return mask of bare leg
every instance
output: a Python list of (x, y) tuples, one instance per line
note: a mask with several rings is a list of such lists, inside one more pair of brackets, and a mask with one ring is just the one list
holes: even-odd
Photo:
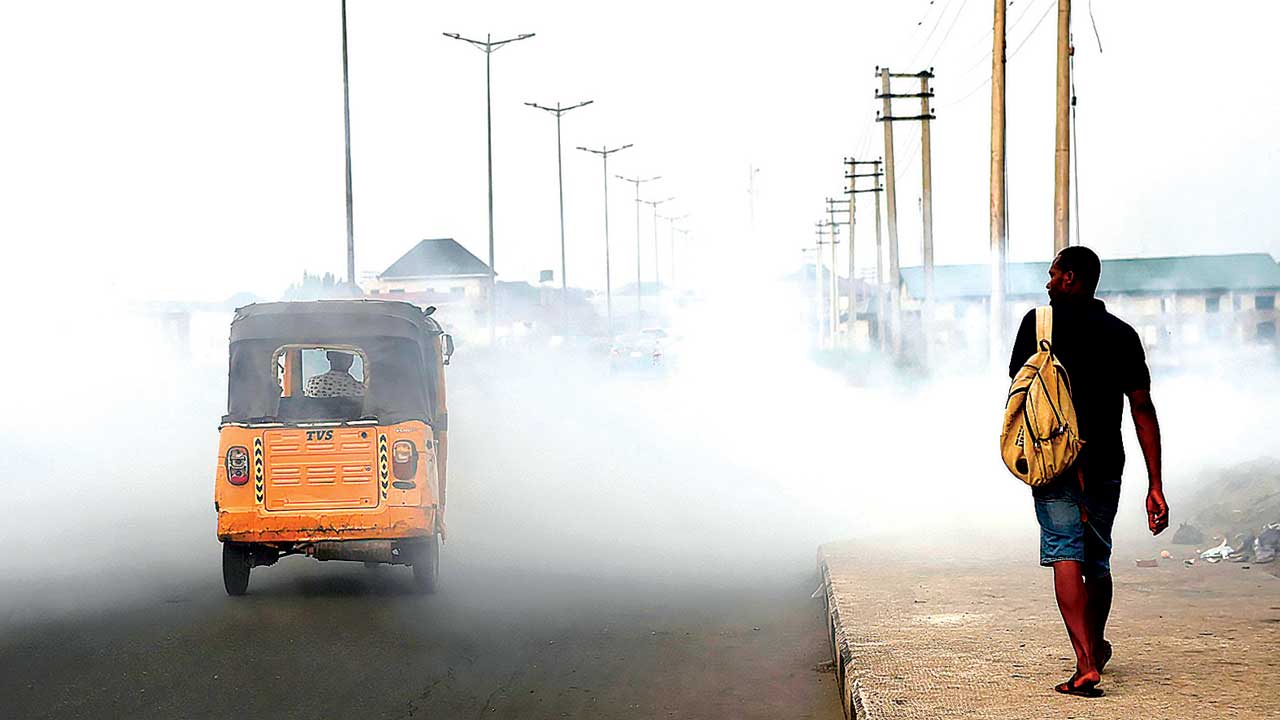
[(1101, 679), (1094, 660), (1093, 634), (1088, 611), (1089, 604), (1080, 561), (1059, 561), (1053, 565), (1055, 590), (1057, 602), (1077, 658), (1076, 675), (1070, 682), (1076, 685), (1094, 685)]
[(1104, 576), (1088, 579), (1086, 585), (1088, 614), (1096, 668), (1101, 672), (1111, 657), (1111, 645), (1105, 638), (1105, 630), (1111, 608), (1113, 595), (1113, 584), (1110, 574)]

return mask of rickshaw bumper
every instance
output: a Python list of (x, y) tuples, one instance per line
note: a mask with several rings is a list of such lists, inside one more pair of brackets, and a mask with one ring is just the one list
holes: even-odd
[(234, 509), (220, 509), (218, 513), (217, 536), (223, 542), (299, 545), (353, 541), (407, 540), (430, 537), (436, 530), (436, 507), (425, 507), (387, 507), (378, 511), (290, 513), (269, 512), (258, 508), (240, 510)]

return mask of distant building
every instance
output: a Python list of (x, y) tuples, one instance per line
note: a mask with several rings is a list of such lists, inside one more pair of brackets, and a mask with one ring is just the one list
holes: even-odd
[(488, 265), (452, 238), (423, 239), (377, 276), (369, 291), (370, 295), (387, 299), (405, 300), (423, 306), (451, 307), (454, 317), (464, 313), (469, 316), (478, 316), (486, 308), (493, 289), (493, 276)]
[[(1138, 329), (1149, 353), (1163, 354), (1173, 350), (1190, 350), (1212, 344), (1276, 344), (1277, 328), (1276, 298), (1280, 291), (1280, 265), (1266, 253), (1104, 260), (1097, 296), (1107, 304), (1109, 309)], [(935, 267), (935, 337), (940, 346), (980, 350), (985, 343), (991, 272), (989, 265), (953, 265)], [(1007, 296), (1014, 323), (1029, 309), (1047, 302), (1045, 287), (1049, 263), (1009, 263), (1007, 274)], [(924, 288), (922, 267), (902, 268), (902, 294), (904, 311), (918, 316), (923, 306)]]
[(591, 303), (592, 293), (569, 287), (567, 294), (569, 309), (561, 313), (561, 288), (547, 284), (539, 288), (524, 281), (495, 282), (488, 265), (452, 238), (422, 240), (373, 279), (368, 296), (410, 302), (423, 307), (436, 305), (441, 311), (436, 317), (451, 327), (471, 330), (486, 327), (490, 297), (496, 292), (496, 331), (499, 336), (559, 332), (567, 320), (572, 333), (594, 333), (598, 324)]

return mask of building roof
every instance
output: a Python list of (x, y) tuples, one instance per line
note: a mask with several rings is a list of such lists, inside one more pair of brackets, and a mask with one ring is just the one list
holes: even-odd
[(393, 263), (377, 277), (381, 279), (471, 276), (490, 276), (489, 266), (452, 238), (439, 238), (437, 239), (424, 239)]
[[(1098, 293), (1102, 295), (1120, 293), (1152, 293), (1261, 290), (1280, 290), (1280, 265), (1267, 253), (1250, 253), (1104, 260)], [(989, 296), (991, 272), (990, 265), (947, 265), (935, 267), (935, 297), (939, 299), (979, 298)], [(1009, 297), (1042, 295), (1047, 280), (1048, 262), (1009, 263), (1007, 270), (1007, 287)], [(924, 298), (923, 269), (919, 266), (902, 268), (902, 277), (908, 293), (912, 298)]]

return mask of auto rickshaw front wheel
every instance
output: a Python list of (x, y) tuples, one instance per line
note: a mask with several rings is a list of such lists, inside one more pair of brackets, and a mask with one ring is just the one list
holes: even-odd
[(238, 543), (224, 542), (222, 557), (222, 572), (225, 589), (228, 595), (237, 596), (245, 594), (248, 586), (252, 557), (247, 547)]
[(435, 592), (439, 571), (439, 534), (434, 534), (416, 550), (412, 566), (414, 590), (422, 594), (431, 594)]

